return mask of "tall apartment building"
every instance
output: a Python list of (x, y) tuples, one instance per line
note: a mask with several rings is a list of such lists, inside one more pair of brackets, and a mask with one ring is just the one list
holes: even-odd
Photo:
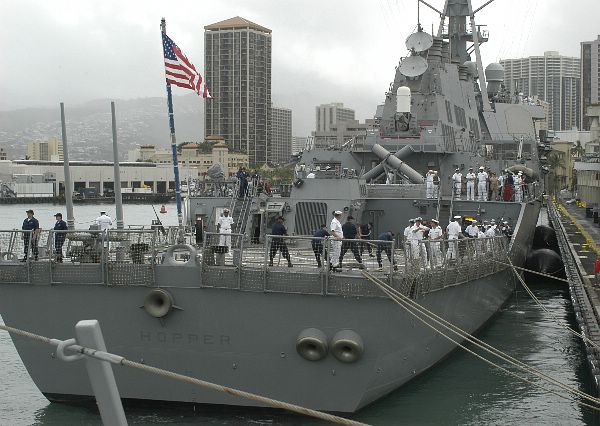
[(316, 119), (315, 130), (318, 132), (325, 132), (330, 131), (332, 127), (336, 127), (340, 121), (351, 121), (355, 119), (355, 111), (349, 108), (345, 108), (342, 103), (331, 103), (329, 104), (323, 104), (316, 107)]
[(292, 139), (292, 155), (295, 155), (303, 151), (308, 141), (308, 137), (304, 137), (294, 136)]
[(510, 89), (511, 93), (522, 93), (526, 96), (536, 96), (550, 104), (550, 115), (548, 119), (548, 128), (554, 130), (565, 130), (580, 125), (580, 58), (563, 56), (554, 51), (546, 51), (543, 56), (533, 56), (525, 58), (500, 60), (505, 70), (505, 85)]
[(52, 137), (45, 141), (31, 141), (27, 143), (27, 158), (31, 160), (58, 161), (63, 161), (63, 148), (62, 143), (56, 138)]
[(600, 104), (600, 36), (599, 34), (597, 40), (585, 42), (581, 42), (581, 106), (580, 110), (581, 124), (580, 129), (586, 130), (590, 130), (590, 125), (588, 117), (586, 117), (587, 107), (593, 104)]
[(205, 121), (205, 136), (214, 135), (222, 135), (231, 149), (248, 153), (251, 166), (267, 163), (270, 137), (271, 113), (271, 30), (254, 23), (238, 16), (233, 18), (205, 26), (205, 79), (214, 99), (206, 102)]
[(272, 128), (268, 159), (270, 164), (285, 164), (290, 162), (292, 151), (292, 110), (287, 108), (272, 107)]

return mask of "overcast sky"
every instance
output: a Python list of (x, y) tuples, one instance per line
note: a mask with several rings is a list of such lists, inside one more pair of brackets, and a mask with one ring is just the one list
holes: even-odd
[[(2, 5), (2, 24), (0, 28), (0, 46), (3, 57), (0, 67), (0, 109), (4, 110), (35, 106), (54, 106), (61, 101), (72, 104), (99, 98), (123, 99), (164, 95), (164, 73), (159, 25), (161, 17), (167, 18), (167, 33), (199, 69), (203, 70), (203, 26), (238, 15), (272, 29), (272, 98), (275, 105), (293, 109), (294, 135), (307, 135), (314, 126), (314, 105), (339, 101), (356, 110), (358, 119), (371, 117), (394, 76), (394, 68), (400, 57), (407, 54), (404, 42), (417, 25), (417, 0), (304, 0), (300, 1), (274, 0), (165, 1), (3, 0)], [(490, 41), (482, 46), (484, 64), (501, 59), (543, 54), (547, 50), (555, 50), (564, 55), (579, 56), (580, 41), (595, 39), (600, 32), (600, 0), (497, 0), (477, 14), (476, 22), (488, 26)], [(421, 23), (427, 31), (438, 24), (437, 14), (421, 5)], [(443, 0), (428, 0), (430, 4), (442, 9)], [(186, 89), (174, 88), (176, 94), (186, 94)], [(473, 0), (475, 10), (484, 0)]]

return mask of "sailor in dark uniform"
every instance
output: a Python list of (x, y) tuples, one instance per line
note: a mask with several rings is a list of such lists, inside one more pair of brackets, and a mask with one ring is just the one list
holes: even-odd
[(62, 213), (55, 213), (56, 222), (53, 229), (53, 231), (59, 231), (54, 233), (55, 258), (56, 262), (62, 263), (63, 257), (62, 248), (65, 240), (66, 234), (65, 232), (68, 228), (66, 222), (62, 218)]
[[(397, 267), (393, 260), (393, 256), (391, 243), (393, 240), (394, 235), (392, 231), (388, 231), (383, 233), (378, 236), (378, 240), (382, 241), (377, 246), (376, 257), (380, 271), (382, 268), (382, 251), (385, 251), (389, 261), (393, 264), (395, 270), (397, 270)], [(383, 243), (383, 241), (388, 242), (390, 243)]]
[(30, 243), (31, 245), (31, 250), (35, 261), (39, 260), (38, 259), (38, 246), (37, 246), (39, 234), (40, 232), (39, 223), (37, 219), (33, 217), (34, 211), (30, 209), (26, 211), (28, 217), (23, 221), (22, 230), (30, 232), (24, 232), (22, 237), (24, 244), (24, 257), (22, 260), (24, 263), (28, 257)]
[(342, 227), (343, 236), (344, 238), (339, 259), (339, 265), (341, 266), (343, 258), (345, 254), (348, 250), (351, 250), (361, 269), (364, 268), (359, 250), (359, 243), (356, 241), (345, 241), (356, 239), (358, 232), (357, 226), (353, 222), (353, 217), (348, 215), (347, 221)]
[(323, 238), (324, 238), (330, 235), (327, 229), (327, 225), (323, 224), (313, 235), (314, 239), (310, 241), (317, 263), (318, 267), (322, 267), (321, 256), (325, 257), (324, 252), (324, 242)]
[(279, 237), (273, 237), (271, 241), (270, 256), (269, 266), (273, 266), (273, 260), (277, 252), (280, 251), (283, 256), (288, 262), (288, 267), (293, 267), (291, 260), (286, 244), (283, 238), (284, 235), (287, 235), (287, 230), (283, 224), (284, 219), (282, 216), (278, 216), (276, 223), (272, 227), (271, 234)]

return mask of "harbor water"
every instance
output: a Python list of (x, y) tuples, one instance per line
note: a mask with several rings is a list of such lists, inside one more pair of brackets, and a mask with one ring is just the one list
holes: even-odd
[[(457, 350), (433, 368), (393, 393), (351, 416), (357, 420), (376, 425), (505, 425), (516, 424), (539, 425), (600, 425), (594, 413), (571, 400), (552, 395), (530, 384), (523, 383), (491, 367), (462, 350)], [(556, 323), (556, 319), (565, 321), (575, 328), (573, 312), (566, 285), (545, 281), (532, 283), (533, 291), (550, 313), (545, 312), (519, 288), (506, 305), (478, 334), (479, 338), (516, 358), (573, 387), (589, 393), (592, 388), (581, 342)], [(39, 392), (29, 377), (7, 333), (0, 331), (0, 425), (101, 425), (98, 414), (91, 408), (49, 403)], [(171, 424), (178, 425), (212, 424), (217, 425), (286, 425), (323, 424), (306, 418), (277, 411), (227, 407), (198, 407), (194, 408), (125, 407), (129, 423), (137, 425)], [(125, 224), (149, 224), (155, 217), (151, 205), (124, 205)], [(114, 219), (114, 206), (83, 205), (75, 208), (77, 227), (86, 229), (104, 207)], [(19, 228), (29, 206), (9, 205), (0, 207), (3, 229)], [(64, 206), (40, 204), (32, 206), (43, 229), (50, 229), (54, 222), (53, 213), (64, 212)], [(175, 225), (177, 221), (175, 204), (167, 204), (167, 214), (158, 214), (165, 225)]]

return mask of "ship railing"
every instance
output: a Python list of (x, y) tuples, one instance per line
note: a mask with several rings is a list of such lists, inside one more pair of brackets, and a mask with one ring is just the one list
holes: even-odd
[(104, 260), (106, 279), (107, 285), (130, 285), (153, 286), (155, 281), (154, 272), (154, 267), (157, 262), (156, 240), (157, 234), (155, 230), (115, 230), (111, 229), (102, 234), (102, 252)]
[(105, 233), (98, 230), (89, 231), (79, 230), (50, 230), (47, 243), (48, 263), (49, 267), (48, 272), (51, 284), (63, 284), (76, 283), (97, 284), (105, 282), (105, 268), (102, 262), (104, 257)]
[(506, 262), (509, 239), (504, 236), (494, 236), (496, 237), (472, 238), (464, 238), (441, 240), (414, 240), (403, 243), (406, 261), (405, 272), (406, 277), (413, 282), (413, 294), (423, 294), (450, 286), (477, 279), (496, 272), (505, 267), (500, 262)]

